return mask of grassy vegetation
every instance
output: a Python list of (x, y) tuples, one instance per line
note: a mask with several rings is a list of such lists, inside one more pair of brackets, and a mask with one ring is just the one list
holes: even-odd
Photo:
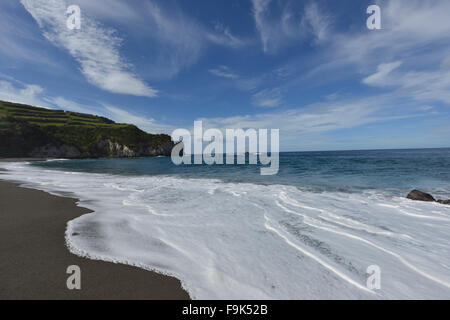
[(34, 149), (49, 145), (57, 147), (64, 145), (74, 147), (79, 150), (83, 157), (91, 157), (114, 156), (104, 149), (99, 149), (99, 143), (106, 140), (126, 146), (132, 150), (157, 149), (164, 145), (170, 144), (170, 137), (166, 135), (156, 135), (148, 134), (133, 125), (127, 124), (119, 124), (106, 118), (93, 115), (34, 107), (15, 103), (0, 101), (0, 156), (31, 156)]
[(53, 110), (14, 103), (0, 101), (0, 119), (11, 118), (28, 122), (39, 125), (41, 124), (62, 125), (69, 125), (75, 122), (79, 125), (86, 126), (105, 126), (116, 125), (113, 121), (106, 118), (92, 115), (69, 112), (58, 110)]

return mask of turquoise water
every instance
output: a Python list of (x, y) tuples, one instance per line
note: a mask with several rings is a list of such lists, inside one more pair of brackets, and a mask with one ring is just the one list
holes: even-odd
[(274, 176), (261, 176), (258, 165), (185, 165), (177, 166), (173, 165), (170, 158), (106, 159), (40, 162), (33, 165), (51, 169), (83, 172), (141, 176), (146, 175), (155, 175), (174, 176), (182, 178), (219, 179), (226, 182), (291, 185), (314, 191), (334, 191), (355, 192), (370, 189), (382, 189), (399, 195), (416, 188), (450, 197), (450, 149), (420, 149), (416, 150), (384, 150), (362, 151), (314, 152), (280, 153), (280, 169), (278, 174)]

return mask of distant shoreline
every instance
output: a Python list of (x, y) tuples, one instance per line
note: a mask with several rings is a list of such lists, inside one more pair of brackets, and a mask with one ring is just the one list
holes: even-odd
[[(15, 183), (3, 180), (0, 173), (0, 241), (1, 258), (0, 263), (0, 300), (30, 299), (69, 300), (99, 299), (176, 300), (190, 299), (188, 295), (182, 288), (179, 280), (152, 272), (129, 266), (85, 259), (71, 254), (66, 246), (64, 237), (67, 222), (91, 211), (76, 205), (78, 200), (50, 195), (45, 192), (21, 187)], [(69, 291), (66, 286), (66, 281), (69, 276), (65, 271), (69, 265), (78, 265), (81, 269), (81, 290)], [(33, 159), (14, 159), (18, 161), (30, 161)]]

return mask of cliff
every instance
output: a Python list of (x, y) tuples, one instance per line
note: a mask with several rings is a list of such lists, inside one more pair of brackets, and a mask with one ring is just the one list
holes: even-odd
[(40, 108), (8, 102), (0, 101), (0, 157), (66, 158), (70, 159), (112, 157), (138, 157), (169, 156), (174, 145), (169, 135), (161, 134), (149, 134), (130, 124), (118, 124), (106, 118), (92, 115)]

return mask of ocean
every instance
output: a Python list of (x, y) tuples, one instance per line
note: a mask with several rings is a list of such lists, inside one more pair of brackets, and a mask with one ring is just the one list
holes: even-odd
[[(67, 245), (73, 253), (89, 258), (127, 264), (177, 277), (193, 299), (450, 299), (450, 206), (409, 200), (404, 197), (413, 189), (419, 189), (442, 199), (450, 199), (450, 149), (425, 149), (421, 150), (390, 150), (280, 153), (280, 172), (274, 176), (260, 176), (258, 165), (204, 165), (174, 166), (169, 158), (74, 160), (59, 160), (29, 163), (2, 163), (8, 178), (54, 194), (79, 198), (79, 205), (96, 211), (69, 222), (66, 234)], [(367, 286), (374, 275), (371, 270), (377, 270), (378, 287)]]

